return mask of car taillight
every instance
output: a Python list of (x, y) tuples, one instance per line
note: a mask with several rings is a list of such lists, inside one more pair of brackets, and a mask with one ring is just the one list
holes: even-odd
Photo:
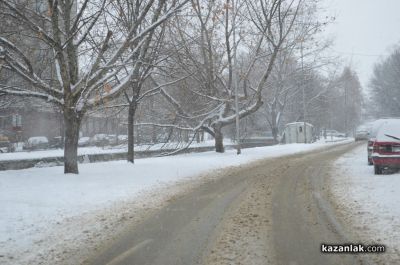
[(373, 140), (368, 140), (368, 147), (372, 147), (374, 144), (376, 140), (375, 139)]
[(378, 143), (375, 142), (373, 146), (373, 152), (378, 152), (376, 153), (385, 152), (390, 152), (391, 150), (391, 146), (389, 145), (382, 145)]

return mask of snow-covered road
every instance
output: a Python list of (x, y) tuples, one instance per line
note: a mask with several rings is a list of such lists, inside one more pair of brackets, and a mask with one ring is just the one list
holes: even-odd
[(374, 175), (373, 167), (367, 165), (367, 148), (365, 144), (346, 154), (335, 162), (335, 167), (336, 173), (331, 183), (332, 191), (344, 219), (352, 226), (352, 230), (367, 244), (385, 244), (387, 248), (386, 254), (384, 255), (387, 260), (388, 264), (400, 264), (400, 198), (399, 194), (400, 188), (400, 173), (385, 175)]
[(43, 261), (48, 264), (54, 264), (63, 259), (63, 253), (58, 251), (75, 251), (85, 245), (88, 250), (89, 245), (100, 239), (105, 229), (117, 234), (117, 222), (136, 218), (134, 209), (156, 206), (188, 186), (184, 183), (193, 183), (201, 181), (206, 172), (231, 166), (236, 166), (259, 159), (298, 153), (325, 147), (336, 143), (319, 143), (310, 144), (296, 144), (254, 148), (243, 150), (243, 154), (238, 157), (233, 149), (221, 155), (213, 152), (195, 153), (169, 157), (152, 158), (137, 160), (134, 165), (119, 161), (80, 165), (80, 175), (63, 175), (63, 167), (39, 168), (0, 172), (0, 264), (31, 264)]

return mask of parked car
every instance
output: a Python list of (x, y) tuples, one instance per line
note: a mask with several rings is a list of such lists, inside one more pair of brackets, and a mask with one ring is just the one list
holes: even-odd
[(79, 138), (78, 142), (78, 146), (81, 147), (89, 146), (90, 144), (90, 137), (83, 137)]
[(400, 168), (400, 119), (396, 119), (394, 120), (388, 120), (381, 125), (379, 129), (374, 142), (373, 141), (372, 161), (374, 165), (374, 174), (382, 174), (383, 170), (387, 168)]
[(57, 136), (52, 138), (49, 140), (49, 147), (52, 148), (63, 148), (64, 145), (63, 140), (61, 136)]
[(111, 145), (115, 145), (119, 142), (118, 141), (117, 135), (107, 135), (107, 139), (109, 144)]
[(109, 142), (107, 134), (95, 134), (90, 140), (90, 144), (98, 146), (104, 146), (109, 144)]
[(330, 130), (326, 130), (326, 136), (329, 137), (338, 137), (342, 138), (346, 137), (346, 134), (344, 133), (338, 132), (337, 130), (333, 130), (329, 129)]
[(128, 142), (128, 135), (118, 135), (118, 143), (120, 144), (124, 144)]
[(376, 139), (377, 134), (382, 125), (388, 122), (395, 120), (400, 120), (400, 119), (394, 118), (382, 118), (372, 122), (370, 131), (369, 132), (367, 148), (367, 157), (368, 165), (373, 165), (372, 158), (373, 146)]
[(355, 141), (368, 140), (369, 136), (369, 132), (368, 128), (364, 126), (361, 126), (357, 128), (355, 134)]
[(47, 138), (48, 137), (41, 136), (38, 136), (34, 137), (30, 137), (27, 141), (25, 145), (25, 148), (29, 150), (46, 149), (49, 147), (49, 142)]

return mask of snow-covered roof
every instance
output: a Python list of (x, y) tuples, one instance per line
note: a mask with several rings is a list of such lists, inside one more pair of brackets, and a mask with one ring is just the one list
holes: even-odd
[(294, 122), (286, 124), (286, 126), (304, 126), (305, 123), (308, 127), (309, 126), (313, 127), (313, 125), (309, 123), (305, 122), (307, 123), (303, 122)]
[(391, 119), (384, 122), (379, 129), (376, 137), (377, 141), (384, 142), (400, 142), (400, 119)]
[(28, 143), (31, 144), (37, 144), (44, 143), (48, 143), (48, 139), (46, 137), (42, 136), (37, 136), (35, 137), (31, 137), (28, 139)]
[(378, 132), (381, 127), (385, 124), (394, 121), (399, 121), (400, 119), (394, 118), (382, 118), (384, 119), (379, 119), (375, 121), (372, 123), (372, 127), (370, 131), (370, 138), (374, 138), (377, 137)]
[(357, 127), (356, 131), (359, 132), (368, 132), (371, 130), (366, 127), (367, 126), (362, 125), (358, 127)]

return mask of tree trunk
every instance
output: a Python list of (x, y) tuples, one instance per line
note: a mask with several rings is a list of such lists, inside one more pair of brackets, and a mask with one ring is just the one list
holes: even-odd
[(63, 115), (60, 113), (59, 115), (60, 119), (59, 117), (60, 123), (60, 128), (61, 144), (62, 148), (64, 147), (65, 143), (65, 127), (64, 123), (65, 124)]
[(77, 174), (79, 173), (78, 166), (78, 156), (77, 151), (78, 147), (79, 133), (81, 118), (74, 112), (64, 111), (64, 120), (65, 132), (64, 155), (64, 173), (70, 173)]
[(201, 132), (200, 131), (196, 133), (196, 142), (199, 143), (200, 143), (200, 134)]
[[(271, 115), (271, 121), (270, 126), (271, 124), (271, 129), (272, 135), (274, 139), (274, 142), (277, 143), (278, 141), (278, 131), (277, 118), (277, 114), (276, 110), (272, 110)], [(273, 107), (276, 108), (276, 104), (274, 104)]]
[(215, 126), (214, 129), (215, 137), (214, 135), (215, 141), (215, 148), (216, 152), (220, 153), (224, 153), (223, 136), (222, 132), (222, 128), (219, 126)]
[(152, 143), (155, 144), (157, 143), (157, 134), (156, 127), (154, 126), (152, 126)]
[[(141, 127), (138, 126), (134, 127), (132, 134), (134, 138), (133, 143), (138, 145), (142, 143), (141, 133), (140, 128)], [(140, 123), (140, 117), (138, 117), (138, 121), (136, 122)], [(135, 112), (136, 114), (136, 110), (135, 108)], [(136, 130), (136, 135), (135, 133)]]
[(184, 131), (182, 132), (183, 134), (183, 141), (186, 143), (190, 142), (189, 141), (189, 135), (188, 131)]
[(127, 161), (133, 163), (134, 163), (134, 118), (136, 110), (136, 104), (134, 103), (130, 103), (128, 114), (128, 148)]
[(278, 129), (276, 125), (275, 124), (272, 128), (272, 133), (274, 140), (275, 144), (276, 143), (280, 142), (278, 140)]

